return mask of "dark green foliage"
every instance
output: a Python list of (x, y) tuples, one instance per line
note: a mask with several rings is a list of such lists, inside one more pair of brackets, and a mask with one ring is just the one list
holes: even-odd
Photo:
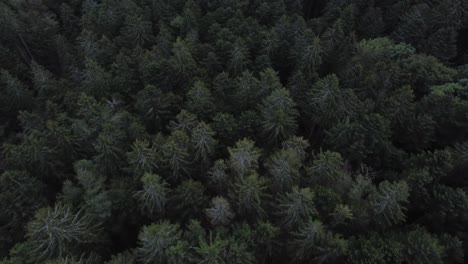
[(275, 89), (266, 99), (264, 99), (260, 108), (262, 118), (262, 122), (261, 122), (264, 134), (273, 141), (284, 139), (295, 134), (297, 127), (296, 119), (298, 115), (295, 105), (287, 90), (283, 88)]
[[(101, 220), (107, 218), (111, 215), (111, 211), (112, 201), (110, 200), (109, 193), (105, 187), (105, 178), (99, 174), (96, 167), (92, 162), (85, 160), (81, 160), (76, 163), (74, 167), (76, 172), (78, 181), (83, 193), (82, 199), (84, 200), (84, 207), (90, 215)], [(68, 194), (65, 191), (64, 194)]]
[(405, 181), (394, 183), (390, 183), (386, 181), (380, 183), (376, 192), (372, 193), (371, 197), (373, 212), (376, 222), (384, 226), (393, 224), (397, 224), (405, 220), (405, 210), (404, 203), (406, 203), (409, 195), (408, 191), (408, 187)]
[(185, 219), (186, 220), (203, 216), (203, 210), (206, 208), (209, 201), (208, 197), (205, 194), (206, 189), (202, 183), (197, 181), (191, 180), (186, 180), (174, 189), (170, 198), (170, 202), (169, 206), (173, 209), (168, 213), (174, 214), (174, 217), (177, 216), (177, 219)]
[(217, 189), (221, 189), (221, 190), (226, 188), (229, 180), (229, 176), (227, 172), (226, 171), (228, 167), (227, 166), (224, 160), (216, 160), (214, 163), (213, 167), (209, 169), (207, 173), (207, 177), (210, 184), (214, 185)]
[(177, 113), (177, 106), (180, 101), (180, 98), (172, 92), (167, 92), (165, 93), (160, 89), (152, 85), (148, 85), (143, 89), (138, 92), (135, 107), (139, 114), (142, 119), (146, 121), (147, 127), (151, 129), (160, 129), (167, 125), (168, 121)]
[(39, 210), (36, 214), (34, 220), (28, 223), (27, 230), (27, 236), (34, 246), (30, 249), (35, 251), (38, 256), (43, 257), (63, 256), (69, 252), (77, 249), (77, 245), (85, 243), (89, 243), (97, 239), (96, 227), (88, 216), (82, 212), (73, 213), (67, 206), (57, 205), (53, 208), (44, 208)]
[(84, 0), (0, 0), (0, 264), (104, 263), (231, 264), (276, 263), (400, 263), (466, 263), (468, 214), (468, 2), (464, 0), (354, 0)]
[(113, 255), (109, 261), (105, 262), (107, 264), (136, 264), (136, 257), (130, 252), (124, 252), (120, 253), (116, 254), (118, 255)]
[(226, 240), (223, 240), (217, 237), (213, 238), (211, 233), (208, 241), (200, 240), (199, 245), (194, 248), (196, 255), (194, 262), (199, 263), (208, 264), (212, 264), (225, 263), (227, 242)]
[(314, 201), (314, 193), (308, 188), (304, 188), (300, 189), (296, 186), (297, 187), (293, 187), (291, 192), (288, 192), (278, 198), (277, 201), (278, 212), (281, 216), (280, 220), (281, 220), (280, 224), (286, 228), (290, 228), (295, 226), (299, 226), (314, 218), (316, 214), (315, 210)]
[(300, 172), (301, 163), (300, 159), (294, 150), (290, 149), (283, 149), (273, 154), (269, 161), (265, 165), (269, 173), (272, 177), (272, 182), (275, 188), (279, 190), (289, 190), (293, 185), (298, 183)]
[(20, 223), (27, 222), (34, 214), (34, 212), (45, 204), (45, 199), (41, 196), (44, 189), (43, 184), (36, 179), (28, 175), (28, 173), (23, 171), (5, 171), (0, 177), (0, 200), (2, 201), (1, 205), (0, 216), (1, 225), (0, 232), (2, 238), (1, 242), (2, 248), (4, 243), (9, 244), (20, 238), (24, 235), (23, 225)]
[(316, 157), (311, 166), (307, 169), (307, 173), (310, 178), (311, 182), (339, 191), (345, 191), (350, 184), (350, 178), (344, 167), (344, 163), (340, 154), (335, 152), (326, 151), (321, 153)]
[(422, 229), (417, 229), (410, 232), (405, 239), (405, 244), (406, 248), (402, 250), (406, 261), (413, 263), (444, 263), (442, 258), (443, 252), (443, 248), (439, 243), (437, 239), (432, 237), (429, 233)]
[(161, 146), (162, 162), (166, 166), (170, 173), (170, 177), (176, 179), (182, 178), (184, 175), (188, 174), (189, 155), (188, 150), (189, 139), (187, 135), (184, 131), (180, 130), (174, 130), (164, 144)]
[(137, 178), (147, 172), (150, 173), (154, 171), (158, 167), (157, 162), (158, 161), (154, 145), (150, 147), (150, 143), (146, 140), (137, 140), (132, 146), (132, 150), (127, 153), (127, 160), (131, 170)]
[(148, 211), (152, 215), (156, 213), (164, 213), (169, 189), (166, 182), (162, 180), (159, 175), (145, 173), (142, 178), (143, 190), (138, 191), (136, 194), (140, 202), (143, 211)]
[(290, 250), (294, 259), (303, 260), (308, 260), (312, 259), (318, 263), (332, 263), (340, 259), (347, 252), (347, 241), (326, 230), (320, 221), (311, 221), (297, 232), (293, 233), (294, 239)]
[(264, 199), (266, 186), (265, 179), (259, 176), (255, 173), (241, 178), (236, 185), (237, 201), (238, 212), (243, 215), (250, 216), (264, 215), (265, 213), (262, 207), (262, 199)]
[(139, 246), (137, 249), (137, 253), (141, 262), (144, 263), (168, 263), (168, 253), (170, 252), (171, 248), (177, 245), (177, 241), (181, 238), (181, 232), (179, 226), (166, 221), (158, 224), (152, 224), (148, 226), (144, 226), (138, 237), (139, 241)]
[(308, 92), (307, 95), (305, 110), (309, 112), (313, 119), (322, 126), (327, 127), (332, 123), (333, 123), (348, 116), (354, 116), (357, 107), (359, 102), (352, 90), (344, 89), (340, 88), (338, 78), (334, 75), (327, 75), (315, 83)]
[(124, 40), (128, 43), (134, 45), (139, 46), (152, 41), (154, 37), (152, 33), (152, 23), (146, 19), (142, 16), (132, 15), (128, 15), (125, 20), (125, 26), (121, 28), (121, 33)]
[(195, 159), (204, 163), (207, 163), (213, 155), (215, 150), (216, 142), (215, 138), (214, 140), (215, 133), (210, 126), (203, 122), (201, 122), (193, 129), (191, 137), (191, 143), (195, 153)]
[(236, 142), (235, 147), (228, 147), (228, 151), (230, 155), (229, 159), (231, 168), (240, 176), (246, 175), (254, 170), (258, 167), (258, 159), (260, 155), (259, 150), (254, 146), (254, 142), (248, 139), (243, 139)]
[(234, 214), (232, 211), (231, 206), (227, 200), (225, 198), (221, 197), (214, 197), (211, 202), (211, 207), (205, 210), (205, 212), (211, 224), (215, 226), (218, 225), (226, 225), (231, 221), (234, 216)]
[(203, 82), (197, 81), (194, 85), (187, 93), (187, 110), (201, 117), (209, 116), (215, 109), (214, 100), (210, 91)]
[(355, 263), (401, 263), (403, 260), (403, 256), (402, 252), (404, 244), (396, 239), (395, 235), (390, 233), (385, 233), (387, 239), (384, 239), (377, 234), (372, 234), (367, 238), (361, 237), (351, 242), (350, 248), (349, 252), (350, 252), (349, 262), (354, 264)]

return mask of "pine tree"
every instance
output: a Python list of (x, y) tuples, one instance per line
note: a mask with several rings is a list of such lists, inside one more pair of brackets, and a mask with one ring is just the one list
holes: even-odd
[(228, 147), (228, 151), (230, 155), (229, 162), (230, 162), (230, 166), (239, 176), (245, 175), (252, 171), (256, 169), (258, 165), (258, 158), (260, 157), (260, 153), (259, 149), (254, 146), (254, 142), (246, 138), (243, 139), (236, 142), (235, 147)]
[(258, 79), (254, 77), (252, 73), (248, 71), (244, 71), (240, 76), (236, 78), (234, 86), (235, 86), (234, 91), (234, 99), (236, 103), (235, 107), (240, 110), (244, 110), (252, 106), (256, 105), (259, 99), (259, 92), (262, 90), (258, 88), (260, 84)]
[(211, 207), (205, 210), (205, 212), (210, 221), (211, 224), (215, 226), (218, 225), (227, 225), (231, 221), (235, 214), (232, 211), (230, 204), (225, 198), (218, 196), (219, 197), (214, 197), (211, 201)]
[(152, 173), (158, 166), (158, 159), (156, 155), (156, 151), (154, 146), (150, 146), (150, 142), (144, 139), (142, 140), (138, 140), (134, 142), (132, 146), (132, 150), (126, 154), (128, 163), (129, 163), (131, 169), (131, 173), (137, 178), (145, 173)]
[(307, 168), (307, 174), (312, 182), (330, 188), (339, 192), (343, 192), (348, 188), (351, 183), (351, 178), (345, 170), (345, 165), (341, 155), (335, 152), (326, 151), (318, 154), (312, 163), (311, 167)]
[(310, 74), (314, 72), (319, 67), (322, 62), (322, 55), (323, 51), (321, 45), (320, 39), (308, 28), (304, 33), (298, 36), (295, 41), (295, 46), (293, 50), (293, 55), (296, 62), (297, 67), (301, 70), (305, 72)]
[(155, 86), (151, 85), (147, 85), (143, 90), (139, 91), (136, 96), (136, 100), (135, 107), (140, 114), (140, 115), (147, 123), (147, 127), (155, 129), (159, 129), (165, 127), (168, 123), (171, 118), (177, 114), (178, 108), (177, 106), (180, 104), (180, 97), (171, 92), (167, 92), (165, 93), (160, 89)]
[(106, 189), (105, 180), (107, 179), (98, 173), (97, 166), (92, 162), (88, 160), (80, 160), (74, 164), (74, 168), (77, 175), (76, 177), (83, 191), (83, 195), (82, 199), (84, 200), (83, 209), (85, 209), (87, 214), (91, 216), (96, 219), (102, 220), (106, 220), (111, 216), (112, 202)]
[(161, 147), (162, 157), (162, 161), (168, 169), (170, 177), (174, 179), (179, 179), (183, 176), (188, 174), (189, 157), (188, 148), (189, 139), (187, 135), (183, 131), (179, 130), (174, 130), (170, 136), (167, 140)]
[(192, 180), (185, 180), (171, 192), (170, 201), (167, 207), (172, 209), (167, 211), (168, 214), (183, 220), (196, 219), (203, 216), (203, 210), (209, 202), (208, 198), (205, 194), (206, 188), (201, 182)]
[(327, 75), (316, 82), (311, 88), (307, 94), (308, 97), (306, 101), (307, 105), (305, 109), (314, 120), (314, 121), (323, 126), (327, 127), (343, 117), (349, 116), (353, 114), (357, 106), (357, 99), (352, 93), (352, 91), (345, 93), (339, 85), (339, 81), (336, 75)]
[(59, 99), (56, 97), (61, 96), (58, 94), (60, 87), (59, 89), (60, 84), (54, 77), (51, 72), (47, 70), (42, 66), (36, 63), (32, 63), (32, 70), (34, 87), (38, 94), (38, 97), (43, 98), (48, 98), (49, 100), (54, 99)]
[(99, 134), (96, 144), (94, 146), (95, 151), (96, 149), (97, 154), (94, 158), (95, 161), (104, 172), (116, 172), (119, 168), (121, 162), (125, 160), (123, 152), (119, 145), (118, 132), (120, 131), (116, 130), (112, 135), (110, 132), (104, 132)]
[(172, 51), (172, 55), (170, 59), (170, 64), (173, 69), (177, 75), (184, 78), (190, 77), (194, 72), (197, 66), (197, 64), (193, 56), (187, 41), (180, 38), (177, 38), (176, 42), (173, 45)]
[(391, 232), (384, 232), (385, 238), (376, 233), (372, 233), (368, 236), (360, 236), (356, 239), (349, 242), (349, 251), (348, 261), (353, 264), (364, 263), (380, 263), (384, 264), (389, 262), (396, 263), (403, 263), (403, 253), (402, 255), (403, 244), (400, 240), (397, 235)]
[(283, 88), (272, 91), (270, 96), (264, 99), (261, 106), (262, 126), (264, 134), (268, 136), (272, 141), (281, 140), (293, 135), (294, 135), (298, 127), (296, 119), (299, 115), (295, 107), (296, 105), (287, 90)]
[(197, 80), (193, 86), (187, 93), (187, 110), (201, 117), (207, 117), (211, 115), (216, 109), (214, 103), (215, 102), (210, 90), (206, 86), (203, 82)]
[(397, 224), (404, 221), (406, 217), (405, 214), (406, 209), (403, 204), (406, 203), (409, 195), (408, 187), (405, 181), (393, 183), (387, 182), (389, 181), (385, 181), (380, 183), (378, 188), (375, 192), (371, 194), (371, 198), (373, 211), (375, 217), (375, 221), (379, 224), (383, 226), (388, 226), (393, 224)]
[(123, 37), (125, 41), (133, 45), (138, 46), (142, 46), (146, 43), (151, 43), (154, 39), (152, 31), (152, 23), (146, 18), (140, 15), (128, 15), (125, 19), (125, 24), (123, 28), (122, 26), (121, 32)]
[(273, 68), (269, 67), (260, 72), (259, 77), (260, 75), (260, 83), (261, 89), (260, 93), (262, 97), (264, 96), (268, 96), (273, 91), (281, 89), (283, 87), (277, 72), (273, 69)]
[(176, 115), (176, 120), (174, 120), (170, 121), (169, 125), (169, 129), (172, 130), (179, 130), (183, 131), (188, 134), (191, 134), (194, 127), (198, 124), (197, 117), (191, 113), (185, 110), (181, 110), (180, 113)]
[(262, 207), (265, 198), (266, 182), (262, 177), (260, 177), (255, 173), (248, 176), (240, 178), (236, 186), (236, 191), (237, 197), (236, 199), (238, 211), (241, 215), (250, 216), (261, 216), (265, 215), (265, 211)]
[(310, 144), (307, 140), (302, 137), (293, 136), (288, 139), (282, 143), (283, 150), (284, 149), (289, 149), (293, 150), (298, 157), (303, 161), (305, 160), (307, 156), (306, 154), (308, 147), (309, 149)]
[(96, 239), (96, 226), (89, 216), (80, 211), (73, 213), (69, 207), (63, 206), (58, 204), (53, 208), (45, 208), (38, 210), (35, 217), (27, 226), (28, 231), (27, 236), (34, 244), (33, 250), (41, 257), (63, 256), (68, 252), (76, 248), (78, 244), (89, 243)]
[(87, 59), (85, 64), (85, 68), (81, 74), (80, 78), (85, 92), (90, 95), (97, 97), (95, 98), (100, 98), (105, 96), (111, 91), (112, 87), (111, 75), (101, 66), (95, 61), (91, 59)]
[(50, 120), (46, 122), (46, 128), (45, 135), (49, 144), (54, 145), (53, 151), (67, 160), (70, 160), (76, 157), (77, 152), (79, 149), (79, 142), (77, 136), (73, 132), (71, 126), (71, 120), (65, 115), (59, 114), (55, 120)]
[(6, 110), (12, 110), (23, 109), (29, 107), (33, 103), (32, 92), (23, 84), (16, 78), (9, 73), (9, 72), (5, 70), (1, 70), (0, 75), (0, 83), (2, 88), (0, 93), (3, 107), (7, 107)]
[(0, 217), (1, 225), (0, 232), (2, 239), (0, 245), (0, 249), (7, 248), (6, 245), (10, 245), (19, 239), (24, 235), (23, 223), (28, 221), (33, 215), (35, 211), (45, 204), (45, 200), (43, 194), (44, 188), (44, 184), (32, 177), (25, 171), (5, 171), (0, 176), (0, 199), (2, 202), (0, 208)]
[(239, 38), (233, 43), (231, 49), (230, 47), (228, 66), (229, 71), (235, 75), (241, 74), (243, 71), (247, 70), (247, 66), (249, 63), (249, 57), (250, 57), (248, 48), (243, 40)]
[(170, 190), (167, 183), (158, 175), (153, 174), (145, 173), (141, 180), (143, 185), (143, 189), (139, 191), (135, 194), (139, 200), (141, 204), (140, 205), (143, 211), (149, 212), (149, 215), (154, 215), (157, 213), (164, 214), (165, 209), (167, 202)]
[(194, 261), (201, 264), (222, 264), (226, 263), (225, 260), (226, 248), (228, 244), (226, 240), (221, 239), (217, 236), (213, 238), (213, 236), (210, 232), (209, 240), (200, 239), (199, 245), (193, 249), (196, 253)]
[(274, 254), (275, 239), (277, 239), (280, 233), (280, 228), (275, 226), (269, 222), (259, 222), (255, 227), (255, 239), (258, 245), (257, 250), (261, 256), (260, 260), (270, 256)]
[(215, 133), (210, 126), (203, 122), (201, 122), (193, 129), (191, 137), (191, 143), (195, 153), (195, 159), (201, 161), (206, 164), (209, 160), (210, 157), (214, 154), (216, 143), (217, 143), (214, 137)]
[(287, 228), (292, 228), (303, 224), (312, 219), (316, 214), (314, 203), (314, 194), (309, 188), (305, 188), (299, 189), (297, 186), (293, 187), (291, 192), (288, 192), (280, 196), (277, 200), (278, 206), (277, 205), (278, 212), (280, 216), (280, 224)]
[(301, 163), (300, 159), (295, 152), (291, 149), (284, 149), (278, 151), (274, 153), (270, 159), (265, 165), (269, 173), (272, 177), (272, 183), (275, 189), (284, 191), (286, 190), (290, 190), (292, 186), (297, 185), (299, 180), (300, 174)]
[(328, 231), (320, 221), (316, 220), (317, 221), (310, 221), (304, 225), (304, 227), (300, 228), (298, 232), (294, 232), (293, 235), (294, 239), (290, 246), (291, 253), (294, 259), (299, 260), (313, 260), (317, 263), (332, 263), (343, 257), (347, 249), (347, 241)]
[(182, 232), (180, 231), (180, 227), (176, 224), (171, 224), (168, 220), (160, 223), (148, 225), (143, 227), (138, 236), (139, 243), (139, 247), (136, 249), (139, 260), (143, 263), (167, 263), (168, 259), (168, 254), (172, 247), (176, 246), (178, 241), (181, 239)]
[(404, 247), (403, 253), (405, 261), (418, 264), (421, 263), (444, 263), (442, 257), (443, 253), (443, 249), (438, 240), (430, 235), (427, 231), (421, 228), (417, 228), (413, 230), (406, 234), (404, 241), (405, 249)]
[(3, 147), (3, 154), (5, 158), (5, 162), (12, 168), (15, 168), (19, 170), (24, 170), (25, 168), (31, 171), (35, 171), (40, 176), (44, 176), (52, 169), (53, 165), (52, 158), (53, 160), (55, 152), (49, 146), (44, 135), (35, 130), (33, 133), (24, 136), (22, 141), (19, 145), (5, 144)]
[(207, 174), (208, 179), (209, 183), (214, 185), (215, 187), (216, 185), (217, 190), (221, 190), (226, 189), (229, 182), (229, 175), (227, 172), (228, 167), (225, 161), (223, 160), (216, 160), (213, 165), (209, 170)]

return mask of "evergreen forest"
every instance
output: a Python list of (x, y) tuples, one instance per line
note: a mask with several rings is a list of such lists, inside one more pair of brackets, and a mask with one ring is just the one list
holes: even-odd
[(0, 264), (309, 264), (468, 264), (468, 176), (468, 0), (0, 0)]

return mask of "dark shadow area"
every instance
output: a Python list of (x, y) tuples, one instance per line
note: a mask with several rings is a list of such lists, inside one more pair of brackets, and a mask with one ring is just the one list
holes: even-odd
[(457, 56), (450, 61), (455, 65), (460, 65), (467, 64), (468, 62), (468, 28), (463, 28), (458, 31), (457, 46)]
[(327, 1), (323, 0), (311, 0), (307, 1), (304, 1), (303, 4), (305, 19), (309, 19), (319, 17), (323, 12), (326, 6)]

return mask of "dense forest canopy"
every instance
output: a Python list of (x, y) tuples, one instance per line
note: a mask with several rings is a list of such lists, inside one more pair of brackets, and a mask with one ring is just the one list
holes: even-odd
[(105, 263), (110, 264), (163, 263), (246, 264), (253, 263), (339, 263), (358, 264), (413, 263), (464, 263), (468, 248), (468, 0), (69, 0), (0, 0), (0, 264), (26, 264)]

